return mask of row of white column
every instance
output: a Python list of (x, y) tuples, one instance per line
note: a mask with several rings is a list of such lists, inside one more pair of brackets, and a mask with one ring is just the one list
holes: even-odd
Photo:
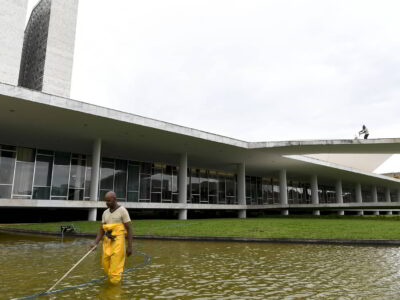
[[(279, 178), (280, 182), (280, 189), (281, 205), (287, 205), (287, 192), (282, 194), (282, 191), (287, 191), (287, 187), (286, 182), (287, 182), (286, 175), (286, 170), (281, 170)], [(318, 183), (318, 179), (316, 175), (312, 175), (310, 180), (311, 186), (311, 199), (313, 205), (319, 204)], [(343, 203), (343, 198), (342, 181), (337, 179), (335, 186), (336, 198), (336, 203)], [(355, 186), (355, 199), (356, 203), (362, 203), (362, 191), (361, 184), (358, 182)], [(373, 186), (371, 190), (372, 202), (378, 202), (377, 187)], [(385, 194), (385, 202), (391, 202), (391, 198), (390, 189), (386, 187)], [(400, 201), (400, 188), (397, 191), (397, 201)], [(314, 215), (319, 215), (320, 211), (315, 209), (313, 212)], [(344, 215), (344, 211), (339, 209), (338, 214), (340, 215)], [(281, 214), (287, 215), (288, 211), (284, 209)], [(363, 212), (359, 210), (358, 214), (363, 214)], [(374, 214), (379, 214), (379, 212), (375, 211)], [(391, 214), (390, 210), (387, 214)]]
[[(101, 161), (101, 151), (102, 143), (101, 139), (98, 139), (93, 142), (92, 156), (91, 183), (90, 188), (90, 199), (96, 201), (98, 199), (100, 167)], [(179, 195), (178, 199), (180, 204), (187, 204), (187, 175), (188, 161), (187, 152), (180, 155), (179, 166)], [(237, 165), (238, 204), (244, 206), (246, 205), (246, 177), (245, 164), (244, 162)], [(279, 173), (280, 197), (280, 203), (282, 207), (282, 215), (288, 215), (289, 210), (284, 207), (288, 205), (287, 180), (286, 170), (282, 169)], [(314, 205), (319, 204), (318, 185), (318, 179), (316, 175), (312, 175), (311, 178), (311, 200)], [(341, 180), (337, 180), (336, 185), (336, 203), (343, 203), (342, 186)], [(361, 203), (362, 201), (362, 197), (361, 184), (357, 183), (355, 187), (355, 194), (356, 202)], [(89, 210), (89, 220), (93, 221), (97, 219), (97, 209), (94, 208)], [(183, 220), (187, 220), (187, 209), (179, 209), (179, 219)], [(372, 198), (373, 202), (378, 202), (376, 185), (372, 187)], [(240, 218), (246, 218), (246, 209), (240, 209), (238, 216)], [(387, 187), (385, 195), (385, 200), (390, 203), (390, 189)], [(313, 210), (315, 215), (319, 215), (321, 211), (317, 210)], [(399, 188), (397, 195), (398, 202), (400, 200), (400, 190)], [(344, 214), (344, 211), (339, 211), (339, 214)]]

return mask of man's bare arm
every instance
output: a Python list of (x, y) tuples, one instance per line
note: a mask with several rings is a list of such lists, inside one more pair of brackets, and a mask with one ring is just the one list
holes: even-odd
[(95, 242), (93, 242), (95, 243), (91, 245), (91, 248), (96, 247), (100, 241), (101, 240), (102, 240), (105, 233), (103, 227), (101, 226), (96, 238)]
[(127, 232), (128, 244), (128, 248), (127, 246), (126, 252), (127, 256), (130, 256), (132, 253), (132, 245), (133, 241), (132, 234), (132, 223), (129, 221), (130, 222), (124, 223), (124, 226)]

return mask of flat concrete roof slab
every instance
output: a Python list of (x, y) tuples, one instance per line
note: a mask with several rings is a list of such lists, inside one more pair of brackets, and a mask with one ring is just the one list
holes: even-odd
[(125, 159), (168, 163), (178, 165), (181, 153), (188, 153), (188, 166), (235, 172), (238, 164), (244, 162), (246, 166), (246, 173), (255, 176), (277, 176), (278, 170), (287, 169), (288, 177), (295, 176), (309, 180), (310, 174), (318, 174), (320, 182), (331, 181), (340, 176), (352, 182), (370, 183), (376, 181), (392, 186), (399, 186), (400, 181), (352, 169), (345, 169), (304, 159), (294, 159), (283, 155), (297, 155), (315, 153), (400, 153), (400, 138), (365, 140), (319, 140), (276, 142), (247, 142), (132, 114), (14, 86), (0, 83), (0, 143), (70, 152), (91, 154), (94, 139), (102, 138), (102, 156)]

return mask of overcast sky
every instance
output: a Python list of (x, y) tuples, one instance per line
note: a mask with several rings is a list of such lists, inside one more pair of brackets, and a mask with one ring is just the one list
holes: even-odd
[[(400, 109), (400, 1), (256, 0), (140, 0), (80, 0), (72, 86), (72, 98), (87, 102), (247, 141), (261, 141), (354, 138), (363, 124), (367, 125), (371, 138), (400, 137), (399, 113)], [(400, 159), (393, 159), (384, 171), (400, 171)], [(29, 0), (32, 7), (38, 0)]]

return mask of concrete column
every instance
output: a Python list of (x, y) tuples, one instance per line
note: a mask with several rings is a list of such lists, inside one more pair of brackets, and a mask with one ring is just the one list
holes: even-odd
[(391, 202), (390, 188), (386, 188), (385, 191), (385, 201), (387, 202)]
[(338, 213), (338, 215), (343, 216), (345, 214), (344, 211), (345, 210), (339, 210)]
[(283, 169), (279, 171), (279, 176), (280, 194), (280, 204), (283, 205), (287, 205), (288, 203), (287, 185), (286, 170), (287, 169)]
[(373, 215), (379, 215), (379, 211), (373, 211)]
[(88, 218), (89, 221), (96, 221), (97, 219), (97, 209), (95, 208), (91, 209), (89, 209)]
[(336, 183), (335, 187), (336, 193), (336, 203), (343, 203), (343, 197), (342, 186), (342, 182), (341, 180), (337, 180)]
[(376, 186), (372, 186), (371, 193), (372, 198), (372, 202), (378, 202), (377, 191), (377, 190)]
[(187, 220), (187, 209), (180, 209), (179, 212), (179, 220)]
[(318, 180), (316, 175), (312, 175), (311, 178), (311, 194), (312, 204), (319, 204), (318, 186)]
[(289, 215), (289, 210), (288, 209), (284, 209), (282, 210), (281, 211), (281, 215), (285, 216)]
[(364, 213), (361, 209), (360, 211), (357, 211), (357, 215), (361, 216), (365, 214)]
[[(237, 177), (238, 183), (237, 181), (238, 187), (238, 204), (241, 205), (246, 205), (246, 183), (245, 166), (245, 162), (238, 164), (237, 169)], [(240, 210), (238, 216), (240, 218), (246, 218), (246, 210)]]
[[(179, 168), (179, 178), (178, 185), (179, 193), (178, 200), (180, 204), (186, 204), (187, 202), (187, 169), (188, 165), (187, 160), (187, 153), (183, 153), (180, 157)], [(187, 218), (187, 209), (183, 209), (179, 210), (179, 220), (186, 220)]]
[(357, 203), (362, 203), (362, 191), (361, 184), (359, 183), (357, 183), (355, 187), (355, 198)]
[(313, 213), (313, 215), (318, 216), (320, 215), (320, 210), (314, 210)]
[(397, 202), (400, 202), (400, 189), (398, 189), (397, 192), (397, 200), (396, 198)]
[[(99, 138), (94, 141), (92, 152), (92, 162), (91, 173), (90, 196), (90, 200), (93, 201), (98, 201), (99, 179), (100, 172), (101, 154), (101, 146), (102, 142), (100, 138)], [(89, 210), (89, 215), (88, 217), (89, 221), (95, 221), (97, 218), (97, 210), (98, 209), (94, 208)]]
[(394, 213), (391, 211), (387, 211), (387, 215), (392, 215)]

